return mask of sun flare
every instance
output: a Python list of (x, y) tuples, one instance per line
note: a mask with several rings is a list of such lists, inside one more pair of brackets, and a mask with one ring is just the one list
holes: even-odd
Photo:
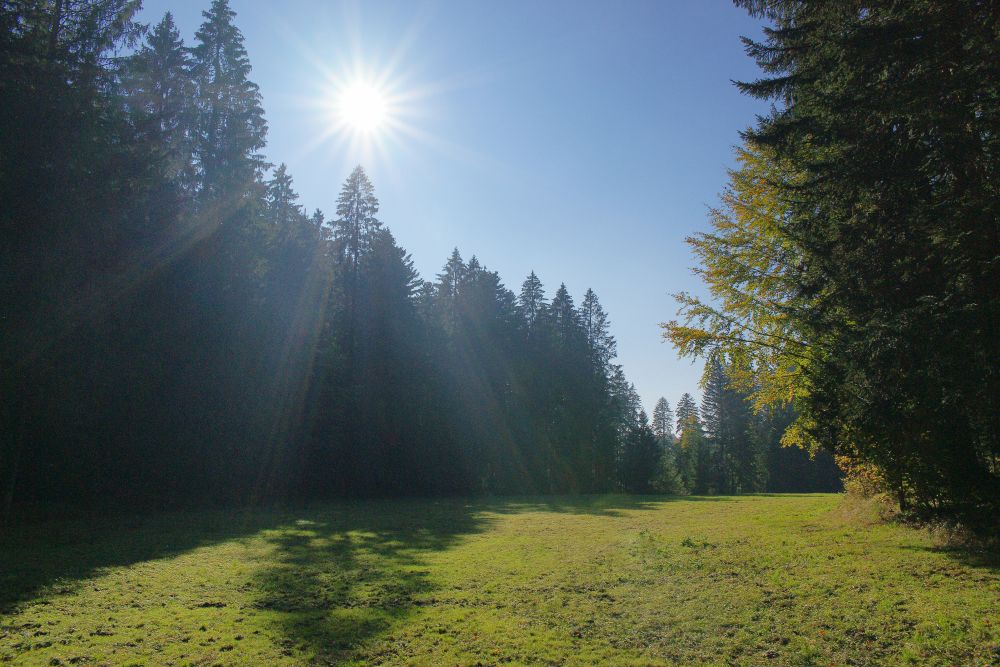
[(343, 88), (337, 98), (336, 111), (340, 121), (353, 130), (364, 133), (373, 133), (383, 126), (387, 118), (388, 113), (387, 102), (385, 94), (373, 85), (365, 82), (355, 82)]

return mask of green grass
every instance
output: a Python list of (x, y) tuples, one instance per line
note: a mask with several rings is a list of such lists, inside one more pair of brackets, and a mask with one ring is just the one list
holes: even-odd
[(20, 664), (280, 665), (287, 664), (748, 664), (771, 665), (1000, 664), (1000, 571), (955, 552), (935, 549), (926, 534), (896, 525), (871, 525), (846, 516), (837, 495), (786, 495), (730, 498), (550, 498), (502, 501), (429, 500), (327, 504), (300, 511), (204, 512), (33, 526), (0, 538), (0, 660)]

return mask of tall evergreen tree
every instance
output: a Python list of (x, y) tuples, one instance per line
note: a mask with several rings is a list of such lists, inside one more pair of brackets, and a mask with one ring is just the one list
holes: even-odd
[(565, 283), (562, 283), (556, 292), (548, 309), (552, 330), (559, 342), (563, 345), (565, 349), (577, 343), (582, 342), (580, 336), (582, 332), (579, 315), (576, 310), (573, 300), (566, 287)]
[[(920, 519), (957, 522), (986, 535), (1000, 533), (1000, 474), (995, 463), (1000, 455), (1000, 374), (996, 370), (1000, 339), (991, 333), (1000, 318), (998, 196), (996, 178), (1000, 116), (995, 103), (1000, 75), (992, 65), (1000, 52), (995, 36), (1000, 17), (991, 3), (969, 0), (869, 4), (859, 11), (857, 3), (771, 0), (738, 0), (752, 14), (772, 22), (762, 41), (745, 40), (747, 50), (766, 74), (763, 79), (738, 85), (746, 94), (780, 103), (745, 136), (751, 149), (768, 158), (764, 167), (780, 176), (761, 182), (777, 206), (745, 209), (769, 228), (764, 247), (755, 247), (736, 225), (702, 239), (712, 285), (727, 296), (719, 312), (690, 303), (688, 326), (673, 328), (674, 339), (687, 353), (719, 347), (739, 360), (763, 361), (765, 388), (786, 387), (786, 391), (760, 394), (773, 407), (794, 399), (798, 417), (790, 439), (811, 441), (876, 468), (907, 514)], [(747, 348), (778, 350), (779, 356), (746, 352)], [(741, 252), (745, 262), (729, 262)]]
[(525, 322), (529, 330), (535, 327), (545, 310), (546, 302), (543, 286), (533, 270), (522, 284), (518, 304)]
[(749, 406), (745, 397), (729, 386), (729, 379), (719, 358), (713, 358), (707, 366), (701, 413), (701, 419), (711, 460), (711, 478), (708, 486), (718, 492), (728, 494), (762, 490), (764, 477), (764, 457), (753, 437)]
[(668, 401), (664, 397), (660, 397), (654, 407), (652, 426), (654, 433), (659, 441), (665, 445), (673, 443), (674, 433), (674, 416)]
[(617, 344), (610, 332), (610, 324), (607, 315), (593, 290), (588, 288), (580, 307), (580, 317), (588, 345), (592, 352), (594, 366), (606, 375), (611, 361), (617, 354)]
[(682, 434), (686, 427), (694, 421), (698, 421), (699, 417), (698, 408), (694, 398), (688, 393), (684, 393), (678, 402), (676, 411), (677, 425), (677, 434)]
[(196, 86), (195, 153), (200, 171), (201, 190), (204, 197), (212, 198), (224, 195), (239, 197), (245, 195), (262, 173), (266, 163), (259, 151), (264, 147), (267, 129), (258, 86), (249, 79), (251, 68), (242, 33), (233, 23), (236, 13), (230, 8), (228, 0), (213, 0), (211, 8), (203, 13), (204, 21), (195, 35), (196, 44), (191, 51), (191, 70)]
[(636, 416), (636, 423), (629, 433), (623, 445), (622, 462), (622, 486), (625, 491), (632, 493), (647, 493), (651, 491), (653, 481), (659, 470), (660, 460), (662, 453), (651, 428), (645, 411), (640, 409)]
[(298, 197), (292, 186), (292, 178), (287, 172), (286, 165), (282, 162), (275, 171), (272, 178), (266, 183), (265, 196), (265, 202), (267, 209), (267, 216), (270, 222), (279, 227), (286, 227), (302, 220), (303, 216), (301, 208), (296, 202)]
[(195, 186), (193, 156), (194, 86), (190, 71), (188, 52), (171, 15), (168, 11), (148, 35), (144, 46), (126, 62), (125, 88), (128, 101), (140, 131), (148, 138), (152, 150), (161, 152), (166, 162), (167, 175), (178, 182), (186, 192)]
[(357, 268), (362, 254), (368, 251), (381, 227), (381, 223), (376, 216), (379, 209), (379, 203), (374, 193), (374, 187), (362, 167), (358, 166), (352, 172), (344, 184), (337, 201), (337, 219), (334, 226), (334, 240), (341, 254), (346, 257), (353, 271)]

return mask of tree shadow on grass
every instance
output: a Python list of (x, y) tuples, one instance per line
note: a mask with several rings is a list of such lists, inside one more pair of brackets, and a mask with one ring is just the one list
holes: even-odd
[(253, 606), (272, 614), (284, 653), (312, 663), (336, 664), (350, 658), (365, 642), (389, 631), (427, 600), (425, 595), (435, 588), (424, 561), (430, 553), (450, 548), (464, 536), (485, 529), (491, 520), (481, 514), (479, 504), (458, 500), (403, 500), (337, 504), (318, 512), (308, 512), (291, 524), (269, 533), (266, 538), (274, 548), (266, 566), (255, 576), (257, 598)]
[(487, 529), (496, 515), (537, 512), (618, 517), (631, 510), (648, 510), (673, 500), (727, 502), (727, 498), (648, 496), (598, 495), (475, 499), (411, 499), (313, 504), (298, 510), (218, 510), (166, 513), (157, 515), (96, 517), (23, 526), (3, 536), (0, 546), (0, 614), (14, 614), (25, 605), (47, 601), (56, 596), (73, 593), (105, 569), (173, 557), (198, 548), (258, 534), (272, 547), (254, 578), (252, 605), (274, 617), (281, 650), (320, 662), (340, 662), (369, 640), (385, 633), (429, 600), (435, 586), (425, 562), (430, 554), (451, 547), (466, 536)]
[(994, 574), (1000, 574), (1000, 553), (995, 551), (983, 548), (956, 546), (917, 546), (907, 545), (899, 548), (907, 551), (925, 554), (931, 553), (936, 554), (941, 554), (965, 567), (987, 571)]
[[(428, 564), (428, 556), (457, 545), (464, 537), (487, 530), (499, 515), (535, 512), (617, 517), (629, 510), (648, 510), (674, 500), (727, 501), (723, 498), (684, 498), (657, 496), (596, 495), (592, 496), (542, 496), (511, 498), (372, 501), (340, 504), (320, 511), (304, 513), (299, 520), (265, 535), (273, 549), (264, 568), (257, 573), (254, 586), (258, 596), (252, 606), (271, 614), (285, 654), (309, 663), (335, 664), (363, 657), (359, 654), (371, 640), (387, 635), (425, 604), (433, 604), (434, 583)], [(366, 656), (392, 661), (392, 655)]]
[(203, 510), (192, 512), (172, 512), (159, 514), (95, 516), (17, 526), (0, 535), (0, 615), (13, 614), (24, 604), (46, 601), (54, 596), (73, 592), (86, 580), (100, 574), (103, 569), (129, 565), (150, 560), (173, 557), (197, 548), (226, 541), (255, 533), (288, 520), (288, 515), (276, 511), (256, 510)]
[(732, 502), (735, 498), (720, 496), (677, 496), (655, 495), (595, 494), (593, 495), (535, 496), (500, 498), (480, 501), (479, 508), (483, 511), (504, 514), (531, 512), (549, 512), (611, 517), (622, 517), (626, 511), (652, 510), (665, 503), (678, 501), (691, 502)]

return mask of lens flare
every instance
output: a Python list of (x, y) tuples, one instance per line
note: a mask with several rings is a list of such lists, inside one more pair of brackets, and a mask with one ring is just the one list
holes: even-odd
[(386, 95), (372, 85), (366, 82), (354, 82), (343, 88), (337, 95), (336, 112), (340, 120), (348, 127), (358, 132), (369, 134), (378, 131), (385, 123), (388, 113)]

